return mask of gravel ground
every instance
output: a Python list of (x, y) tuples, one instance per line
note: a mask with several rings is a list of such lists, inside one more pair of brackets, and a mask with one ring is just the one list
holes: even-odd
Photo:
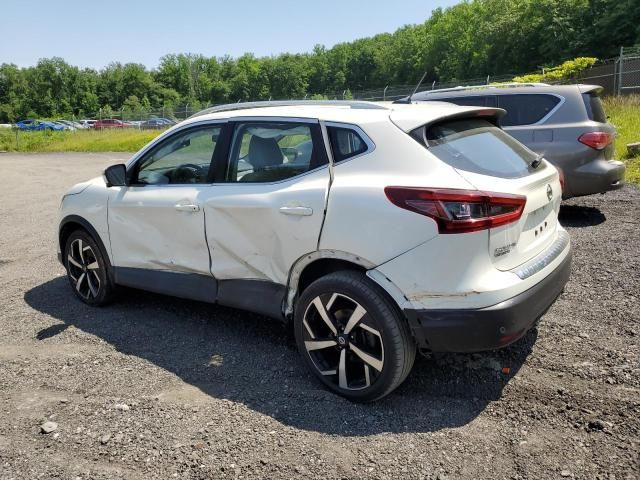
[(570, 201), (562, 208), (561, 222), (569, 228), (575, 251), (572, 277), (564, 293), (545, 316), (538, 329), (507, 350), (473, 355), (447, 355), (432, 359), (419, 358), (410, 377), (395, 393), (375, 404), (356, 406), (323, 390), (302, 365), (287, 330), (260, 316), (230, 309), (135, 291), (124, 291), (117, 303), (101, 309), (87, 307), (74, 298), (55, 256), (54, 236), (57, 209), (62, 192), (71, 184), (98, 174), (105, 166), (127, 157), (122, 154), (0, 154), (0, 479), (62, 478), (66, 479), (233, 478), (510, 478), (596, 478), (603, 479), (640, 478), (640, 291), (640, 214), (640, 191), (629, 187), (614, 193)]

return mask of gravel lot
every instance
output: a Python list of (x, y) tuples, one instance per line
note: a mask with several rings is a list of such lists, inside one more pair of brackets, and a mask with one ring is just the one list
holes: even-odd
[(0, 465), (1, 479), (295, 478), (510, 478), (598, 478), (603, 479), (640, 478), (640, 259), (640, 191), (629, 187), (615, 193), (570, 201), (562, 208), (561, 221), (570, 231), (575, 251), (572, 277), (563, 294), (542, 321), (539, 329), (508, 349), (479, 355), (447, 355), (432, 359), (419, 358), (409, 379), (390, 397), (371, 405), (354, 405), (323, 390), (302, 365), (287, 330), (260, 316), (230, 309), (129, 290), (114, 304), (104, 309), (89, 308), (75, 299), (55, 257), (55, 219), (61, 195), (73, 183), (97, 175), (106, 166), (128, 157), (123, 154), (0, 154)]

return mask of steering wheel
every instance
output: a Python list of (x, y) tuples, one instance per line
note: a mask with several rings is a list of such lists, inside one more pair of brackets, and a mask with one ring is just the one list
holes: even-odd
[(204, 167), (194, 164), (183, 164), (174, 169), (171, 174), (171, 183), (195, 183), (200, 180), (204, 172)]

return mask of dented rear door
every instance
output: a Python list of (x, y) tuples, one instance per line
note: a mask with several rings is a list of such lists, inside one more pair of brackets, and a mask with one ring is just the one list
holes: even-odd
[[(330, 171), (318, 120), (239, 120), (233, 123), (234, 129), (228, 154), (227, 168), (222, 182), (212, 186), (204, 203), (206, 232), (211, 258), (211, 273), (219, 280), (262, 280), (286, 285), (290, 268), (301, 256), (317, 250), (324, 217), (330, 182)], [(251, 140), (256, 135), (260, 140)], [(262, 165), (270, 165), (261, 170)], [(279, 151), (283, 158), (278, 158)]]

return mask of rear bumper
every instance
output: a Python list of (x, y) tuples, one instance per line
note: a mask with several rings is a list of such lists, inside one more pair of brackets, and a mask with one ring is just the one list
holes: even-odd
[(612, 160), (605, 160), (601, 159), (586, 164), (571, 171), (564, 171), (567, 184), (566, 191), (563, 197), (566, 198), (594, 194), (618, 189), (622, 187), (625, 171), (625, 166), (623, 162)]
[(471, 352), (491, 350), (504, 347), (521, 338), (540, 319), (561, 293), (570, 276), (571, 251), (553, 272), (531, 288), (518, 295), (490, 307), (475, 309), (405, 310), (412, 331), (420, 347), (436, 352)]

